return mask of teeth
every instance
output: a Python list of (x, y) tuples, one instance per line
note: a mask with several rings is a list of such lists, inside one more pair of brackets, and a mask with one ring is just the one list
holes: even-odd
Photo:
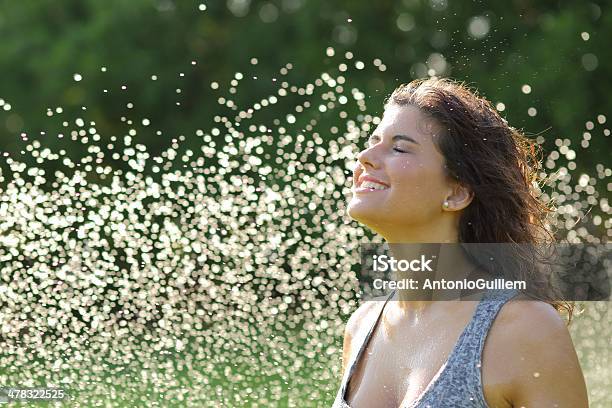
[(364, 181), (361, 185), (362, 188), (369, 188), (379, 190), (383, 190), (389, 188), (386, 186), (375, 182), (369, 181)]

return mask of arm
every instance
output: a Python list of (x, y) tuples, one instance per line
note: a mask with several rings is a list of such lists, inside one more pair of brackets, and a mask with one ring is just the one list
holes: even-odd
[(356, 311), (352, 314), (347, 322), (344, 333), (342, 365), (342, 375), (343, 377), (352, 355), (353, 347), (353, 342), (358, 336), (358, 332), (362, 327), (368, 313), (371, 309), (371, 302), (365, 302), (364, 304), (360, 305)]
[(512, 302), (511, 314), (515, 316), (504, 331), (512, 337), (512, 349), (509, 354), (514, 361), (507, 366), (512, 370), (513, 381), (508, 398), (514, 407), (525, 407), (588, 408), (587, 389), (581, 368), (568, 329), (556, 310), (548, 303), (532, 301)]

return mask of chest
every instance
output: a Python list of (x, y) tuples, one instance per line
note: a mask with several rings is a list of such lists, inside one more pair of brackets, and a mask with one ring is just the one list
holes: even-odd
[[(347, 385), (345, 397), (351, 408), (370, 407), (409, 407), (427, 391), (444, 368), (448, 358), (457, 345), (458, 339), (471, 318), (470, 312), (456, 315), (454, 319), (422, 321), (411, 327), (396, 327), (385, 325), (384, 318), (374, 330), (360, 358), (355, 365), (354, 371)], [(500, 362), (490, 358), (486, 354), (498, 356), (499, 352), (490, 347), (487, 354), (486, 347), (483, 356), (483, 387), (485, 398), (490, 406), (505, 407), (503, 395), (506, 385), (500, 372), (501, 368)]]
[(398, 343), (389, 341), (384, 328), (374, 331), (360, 359), (356, 364), (353, 374), (347, 386), (346, 398), (352, 408), (379, 406), (383, 407), (398, 407), (403, 402), (402, 406), (415, 400), (422, 394), (445, 362), (458, 336), (453, 339), (438, 332), (435, 336), (427, 330), (412, 333), (409, 337), (401, 336), (412, 340)]

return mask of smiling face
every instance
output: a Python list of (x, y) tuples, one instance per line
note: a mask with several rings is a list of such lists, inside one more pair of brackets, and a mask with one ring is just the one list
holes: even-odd
[(353, 196), (348, 205), (348, 213), (350, 217), (366, 225), (390, 242), (457, 242), (457, 212), (443, 206), (444, 201), (452, 198), (457, 189), (457, 183), (445, 174), (445, 159), (436, 147), (436, 138), (442, 137), (443, 129), (435, 120), (413, 106), (401, 106), (391, 103), (386, 109), (382, 120), (369, 139), (367, 148), (360, 153), (353, 174)]

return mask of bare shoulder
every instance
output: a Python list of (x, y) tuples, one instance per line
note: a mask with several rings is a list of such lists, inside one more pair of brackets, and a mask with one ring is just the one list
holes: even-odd
[(358, 308), (352, 313), (348, 320), (344, 331), (343, 354), (343, 373), (354, 352), (357, 352), (358, 346), (356, 343), (358, 340), (362, 339), (366, 332), (375, 322), (378, 316), (377, 312), (380, 310), (378, 306), (384, 302), (385, 297), (378, 297), (370, 300), (362, 302)]
[(529, 299), (523, 295), (519, 295), (505, 304), (501, 309), (490, 330), (489, 361), (499, 361), (493, 364), (499, 369), (499, 377), (503, 376), (503, 381), (507, 386), (504, 391), (505, 399), (515, 406), (532, 406), (587, 407), (586, 388), (583, 375), (569, 331), (565, 322), (554, 307), (546, 302)]
[(354, 336), (364, 326), (364, 322), (370, 320), (374, 313), (375, 305), (376, 307), (377, 301), (375, 300), (369, 300), (361, 303), (357, 309), (352, 313), (347, 322), (345, 330), (344, 332)]
[[(517, 330), (524, 335), (519, 340), (527, 341), (532, 340), (536, 337), (556, 335), (563, 333), (569, 336), (569, 332), (564, 320), (553, 306), (545, 302), (531, 299), (521, 293), (503, 305), (495, 321), (500, 326), (507, 326), (504, 330), (512, 329)], [(526, 336), (529, 332), (532, 335)]]

